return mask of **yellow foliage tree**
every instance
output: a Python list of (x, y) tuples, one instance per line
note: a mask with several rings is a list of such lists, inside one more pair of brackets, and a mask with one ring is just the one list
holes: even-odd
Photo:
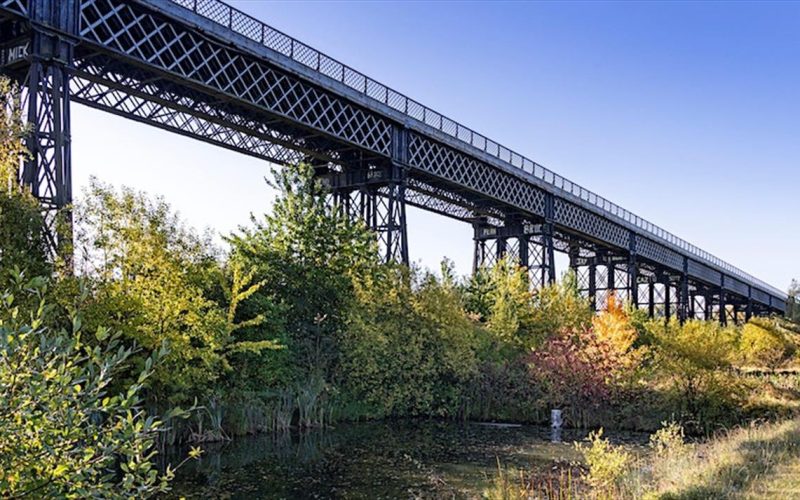
[(765, 325), (750, 321), (742, 329), (739, 348), (743, 363), (763, 367), (774, 368), (784, 359), (787, 349), (787, 343), (781, 334), (781, 332), (774, 328), (769, 328)]
[(595, 316), (592, 320), (593, 331), (598, 338), (612, 346), (618, 353), (623, 354), (629, 352), (637, 339), (638, 334), (631, 322), (629, 316), (615, 296), (611, 295), (608, 299), (607, 310)]

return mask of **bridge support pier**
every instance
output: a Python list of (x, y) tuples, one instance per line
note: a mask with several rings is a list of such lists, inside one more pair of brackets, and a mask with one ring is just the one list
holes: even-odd
[(68, 83), (70, 78), (62, 66), (36, 59), (30, 66), (24, 91), (27, 121), (31, 129), (26, 144), (31, 154), (23, 166), (21, 180), (39, 201), (43, 211), (45, 239), (53, 257), (58, 253), (69, 257), (71, 214), (68, 208), (72, 202), (71, 181), (70, 120)]
[(538, 225), (529, 223), (523, 220), (508, 219), (505, 226), (498, 226), (491, 224), (484, 218), (480, 218), (473, 223), (474, 239), (473, 273), (483, 266), (491, 266), (504, 257), (512, 259), (519, 265), (528, 269), (528, 276), (532, 290), (540, 288), (555, 281), (555, 266), (552, 234), (548, 233), (547, 224)]
[(396, 262), (409, 265), (405, 199), (405, 173), (402, 168), (396, 165), (390, 165), (382, 167), (357, 165), (340, 171), (332, 171), (326, 166), (316, 168), (316, 175), (330, 191), (334, 209), (342, 212), (352, 219), (361, 219), (376, 234), (381, 258), (386, 262)]
[(680, 276), (679, 287), (678, 294), (679, 292), (678, 303), (678, 318), (681, 324), (685, 323), (689, 315), (690, 303), (689, 292), (688, 269), (688, 259), (684, 257), (683, 270)]
[(598, 291), (597, 282), (597, 256), (581, 256), (579, 247), (575, 246), (570, 249), (570, 267), (575, 274), (577, 287), (580, 294), (589, 300), (590, 306), (592, 310), (597, 311), (597, 295)]
[[(60, 254), (69, 268), (71, 262), (72, 218), (70, 207), (72, 203), (69, 70), (73, 57), (72, 42), (65, 34), (77, 32), (77, 3), (73, 0), (66, 0), (55, 9), (47, 2), (37, 4), (32, 11), (33, 19), (39, 23), (30, 32), (23, 32), (16, 26), (11, 27), (16, 36), (7, 52), (18, 55), (17, 59), (4, 61), (3, 71), (17, 80), (21, 87), (23, 115), (29, 125), (29, 134), (25, 142), (30, 154), (22, 166), (20, 180), (40, 203), (43, 212), (45, 240), (52, 258)], [(58, 27), (59, 31), (45, 29), (43, 25)]]
[(628, 275), (629, 300), (633, 308), (638, 309), (639, 305), (639, 273), (636, 250), (636, 240), (635, 233), (631, 232), (629, 234), (629, 256), (627, 265)]
[(611, 254), (603, 250), (595, 250), (592, 256), (580, 256), (577, 248), (572, 251), (570, 258), (570, 266), (576, 274), (579, 292), (590, 300), (591, 307), (596, 311), (607, 310), (609, 297), (613, 294), (618, 302), (630, 301), (636, 308), (640, 305), (639, 289), (640, 276), (635, 257)]

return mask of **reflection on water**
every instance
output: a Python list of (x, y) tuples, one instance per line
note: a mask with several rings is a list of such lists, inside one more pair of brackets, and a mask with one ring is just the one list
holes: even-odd
[[(427, 421), (387, 421), (383, 422), (342, 424), (330, 429), (310, 432), (242, 437), (222, 445), (208, 445), (200, 461), (186, 464), (179, 472), (174, 487), (174, 495), (190, 498), (353, 498), (467, 497), (479, 496), (497, 470), (497, 463), (546, 471), (559, 464), (578, 460), (572, 442), (585, 439), (586, 431), (560, 430), (556, 433), (549, 427), (513, 426)], [(647, 437), (640, 435), (611, 436), (618, 441), (638, 444)]]

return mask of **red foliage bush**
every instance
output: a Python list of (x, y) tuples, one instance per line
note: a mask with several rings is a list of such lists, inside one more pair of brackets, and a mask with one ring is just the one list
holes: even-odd
[(575, 332), (564, 332), (546, 341), (541, 347), (530, 354), (526, 360), (533, 382), (541, 387), (544, 393), (544, 398), (551, 407), (567, 410), (574, 415), (579, 415), (585, 412), (599, 407), (610, 400), (615, 379), (624, 367), (624, 361), (620, 353), (609, 341), (599, 339), (591, 329)]

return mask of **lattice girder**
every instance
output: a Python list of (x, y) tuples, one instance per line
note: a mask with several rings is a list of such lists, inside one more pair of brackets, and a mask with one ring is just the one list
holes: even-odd
[(389, 156), (391, 145), (391, 125), (389, 121), (332, 93), (266, 63), (246, 53), (220, 43), (189, 28), (148, 10), (142, 6), (117, 0), (83, 0), (80, 5), (79, 36), (86, 42), (92, 42), (100, 51), (111, 51), (115, 57), (130, 58), (132, 64), (144, 64), (151, 69), (156, 69), (186, 85), (194, 85), (222, 95), (243, 105), (257, 107), (261, 110), (376, 153)]

